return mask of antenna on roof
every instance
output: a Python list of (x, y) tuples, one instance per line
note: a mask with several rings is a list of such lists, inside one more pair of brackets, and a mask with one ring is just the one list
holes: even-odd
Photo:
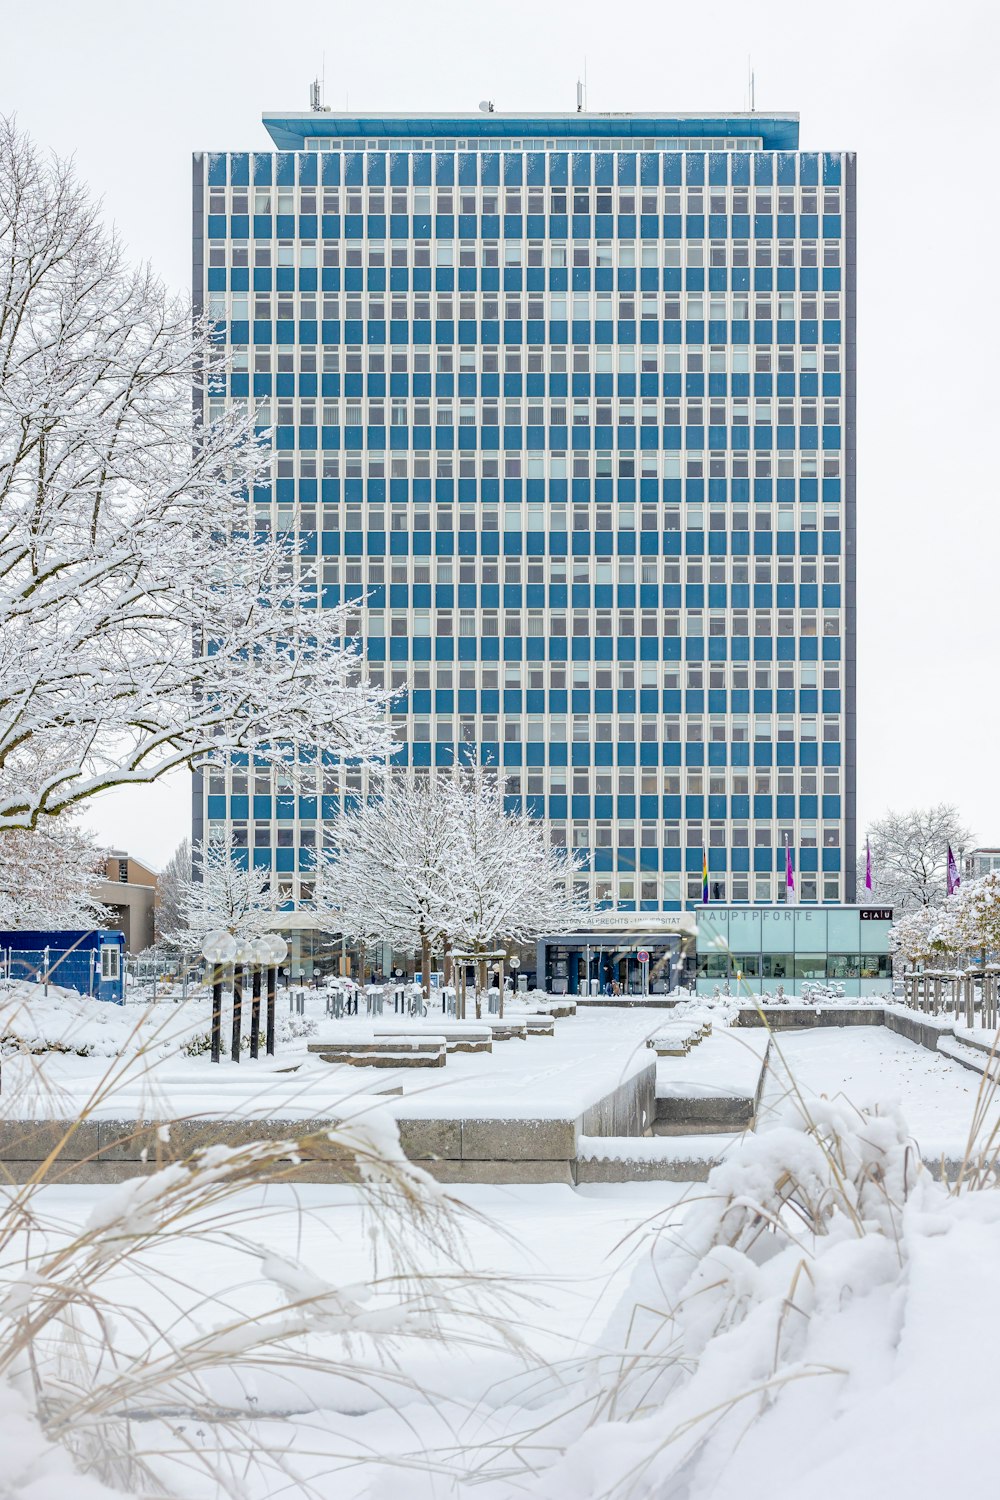
[(751, 113), (755, 112), (755, 78), (752, 66), (752, 59), (748, 55), (749, 85), (749, 109)]
[(494, 101), (486, 99), (480, 101), (478, 107), (481, 112), (488, 113), (493, 113), (495, 108)]
[(584, 86), (582, 80), (578, 80), (576, 86), (576, 112), (581, 113), (584, 107)]
[(320, 79), (316, 78), (310, 85), (310, 109), (315, 112), (328, 112), (328, 107), (323, 104), (322, 99), (323, 88)]

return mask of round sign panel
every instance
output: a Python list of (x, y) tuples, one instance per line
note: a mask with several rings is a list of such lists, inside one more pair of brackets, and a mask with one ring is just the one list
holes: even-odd
[(637, 956), (640, 963), (647, 963), (649, 960), (649, 952), (646, 950), (639, 950)]

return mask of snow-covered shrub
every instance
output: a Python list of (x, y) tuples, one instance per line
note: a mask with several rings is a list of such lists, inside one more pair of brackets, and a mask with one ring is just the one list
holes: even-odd
[(277, 1029), (279, 1043), (284, 1043), (307, 1038), (315, 1035), (318, 1029), (318, 1021), (312, 1017), (294, 1014), (280, 1018)]
[(845, 988), (842, 983), (822, 981), (805, 981), (801, 986), (800, 997), (805, 1004), (814, 1004), (822, 1002), (839, 1001), (845, 999)]
[[(694, 1193), (681, 1218), (656, 1230), (601, 1341), (616, 1353), (598, 1358), (591, 1371), (588, 1422), (536, 1493), (607, 1500), (675, 1496), (693, 1500), (767, 1500), (795, 1493), (879, 1495), (913, 1434), (904, 1392), (933, 1388), (933, 1370), (949, 1316), (936, 1305), (960, 1264), (945, 1272), (950, 1253), (961, 1257), (972, 1233), (981, 1252), (1000, 1253), (1000, 1192), (956, 1194), (930, 1177), (898, 1111), (862, 1111), (821, 1098), (760, 1135), (748, 1136)], [(871, 1463), (870, 1485), (859, 1482)]]

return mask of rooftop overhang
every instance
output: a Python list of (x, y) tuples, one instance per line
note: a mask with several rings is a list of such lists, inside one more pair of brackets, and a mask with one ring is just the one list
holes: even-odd
[(337, 136), (382, 138), (454, 136), (574, 138), (587, 137), (679, 138), (760, 136), (765, 150), (796, 151), (799, 147), (799, 113), (723, 113), (502, 113), (437, 114), (385, 113), (358, 116), (332, 111), (264, 111), (261, 121), (280, 150), (302, 150), (308, 138)]

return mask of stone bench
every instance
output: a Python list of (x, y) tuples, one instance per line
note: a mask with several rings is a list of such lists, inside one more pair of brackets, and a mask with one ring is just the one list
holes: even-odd
[(308, 1051), (317, 1055), (326, 1063), (342, 1063), (348, 1066), (386, 1068), (421, 1067), (444, 1067), (448, 1050), (446, 1039), (440, 1035), (416, 1037), (401, 1035), (388, 1038), (383, 1035), (370, 1040), (334, 1041), (308, 1044)]
[[(433, 1028), (433, 1037), (445, 1040), (447, 1053), (463, 1052), (468, 1053), (492, 1052), (493, 1037), (489, 1024), (460, 1023), (441, 1026), (435, 1024)], [(376, 1026), (375, 1037), (381, 1042), (389, 1042), (401, 1034), (393, 1028)], [(411, 1030), (405, 1033), (407, 1040), (420, 1037), (420, 1033)]]
[(489, 1021), (493, 1042), (514, 1039), (526, 1039), (528, 1032), (526, 1019), (509, 1019)]
[(537, 1006), (538, 1013), (548, 1015), (556, 1019), (565, 1018), (576, 1014), (577, 1007), (575, 999), (560, 999), (544, 1002), (539, 1002)]
[(676, 1023), (659, 1029), (647, 1038), (646, 1045), (657, 1053), (657, 1057), (674, 1057), (687, 1055), (692, 1046), (699, 1044), (707, 1033), (701, 1023)]
[(528, 1036), (544, 1036), (551, 1037), (555, 1035), (555, 1022), (553, 1016), (545, 1014), (531, 1015), (523, 1017)]

